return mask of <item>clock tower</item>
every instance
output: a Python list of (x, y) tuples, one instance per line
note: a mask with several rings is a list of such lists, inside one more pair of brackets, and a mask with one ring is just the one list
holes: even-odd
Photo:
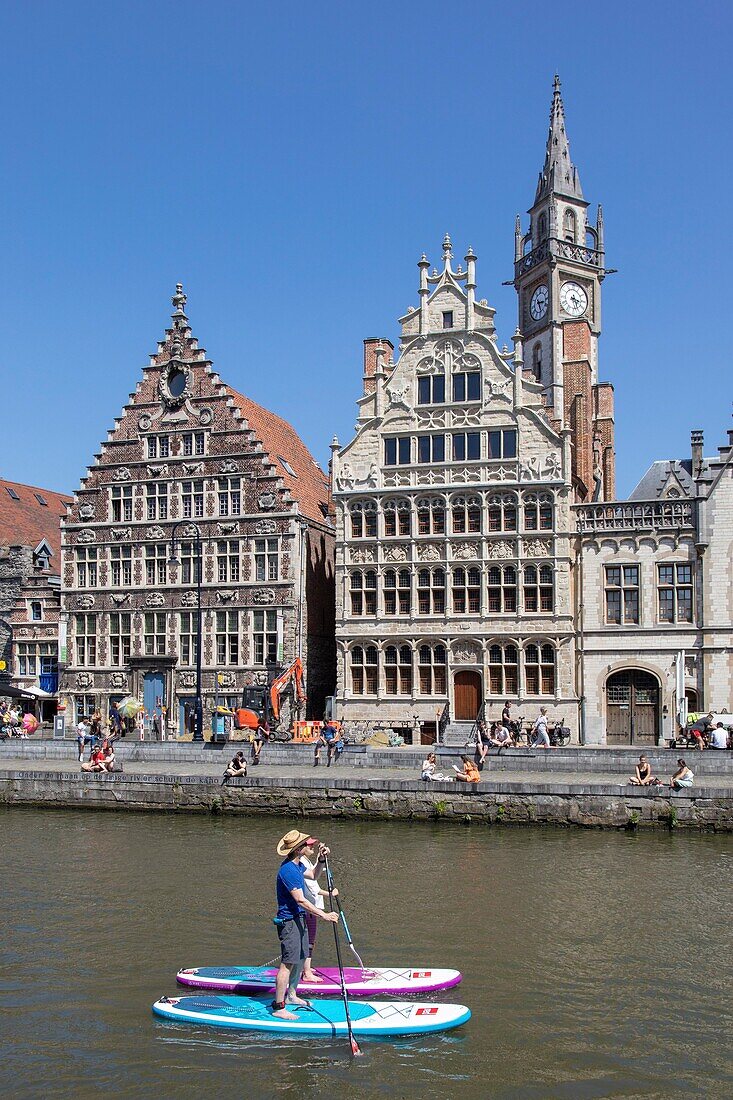
[(559, 76), (555, 76), (545, 160), (538, 182), (527, 233), (523, 233), (519, 215), (515, 227), (515, 286), (518, 297), (518, 326), (523, 339), (525, 372), (543, 386), (551, 419), (570, 433), (574, 489), (577, 501), (612, 500), (615, 494), (613, 396), (612, 385), (598, 382), (598, 340), (601, 330), (601, 286), (605, 274), (603, 220), (600, 204), (595, 227), (588, 220), (589, 203), (584, 199), (577, 167), (571, 162)]

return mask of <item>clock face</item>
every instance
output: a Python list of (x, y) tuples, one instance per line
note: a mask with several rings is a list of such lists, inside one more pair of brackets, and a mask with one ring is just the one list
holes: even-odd
[(560, 303), (565, 312), (571, 316), (578, 317), (585, 313), (588, 305), (588, 299), (585, 290), (576, 282), (569, 281), (564, 283), (561, 288), (560, 295)]
[(539, 320), (544, 317), (548, 310), (549, 298), (549, 293), (548, 288), (544, 283), (536, 288), (532, 296), (530, 304), (530, 309), (531, 317), (535, 320)]

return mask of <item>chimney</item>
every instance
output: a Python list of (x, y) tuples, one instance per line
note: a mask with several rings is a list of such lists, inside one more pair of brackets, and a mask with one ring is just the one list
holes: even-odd
[(702, 469), (703, 455), (703, 430), (692, 430), (691, 436), (692, 477), (697, 478), (700, 474)]
[(377, 348), (381, 349), (385, 354), (385, 359), (391, 362), (394, 345), (387, 338), (369, 338), (364, 340), (364, 366), (363, 370), (364, 392), (365, 396), (375, 392), (375, 375), (377, 367)]

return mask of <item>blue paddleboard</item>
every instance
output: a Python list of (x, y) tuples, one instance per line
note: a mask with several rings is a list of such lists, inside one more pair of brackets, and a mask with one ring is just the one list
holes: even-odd
[[(344, 1036), (348, 1034), (343, 1000), (339, 999), (318, 999), (309, 1009), (287, 1006), (297, 1015), (295, 1021), (273, 1016), (270, 997), (259, 997), (198, 995), (178, 997), (161, 997), (152, 1007), (155, 1014), (173, 1022), (215, 1026), (253, 1031), (297, 1033), (316, 1036)], [(349, 1004), (353, 1033), (360, 1037), (409, 1035), (440, 1031), (459, 1026), (470, 1019), (470, 1010), (463, 1005), (422, 1003), (411, 1001), (358, 1001)]]

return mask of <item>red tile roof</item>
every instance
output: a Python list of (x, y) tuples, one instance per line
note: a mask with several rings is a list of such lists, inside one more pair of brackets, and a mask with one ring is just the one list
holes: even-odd
[[(72, 497), (45, 489), (0, 479), (0, 545), (13, 546), (29, 546), (34, 549), (45, 538), (53, 551), (54, 557), (51, 562), (51, 571), (60, 572), (60, 518), (66, 515), (65, 505), (72, 502)], [(42, 505), (35, 494), (39, 494), (47, 503)], [(20, 499), (14, 499), (9, 490)]]
[[(324, 525), (332, 510), (328, 477), (320, 468), (309, 451), (292, 426), (278, 416), (227, 386), (232, 398), (273, 463), (277, 474), (283, 481), (293, 498), (298, 501), (301, 514)], [(289, 464), (295, 475), (289, 473), (280, 460), (282, 458)]]

